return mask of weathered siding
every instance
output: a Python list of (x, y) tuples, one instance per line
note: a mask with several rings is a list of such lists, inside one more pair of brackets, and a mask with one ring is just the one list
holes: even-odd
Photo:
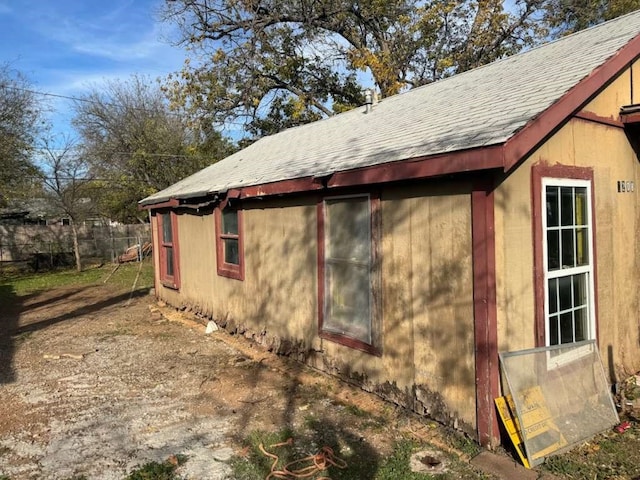
[(421, 412), (427, 412), (442, 420), (459, 425), (473, 434), (475, 426), (475, 390), (470, 186), (445, 185), (440, 182), (411, 188), (385, 189), (381, 195), (381, 240), (380, 245), (382, 296), (382, 355), (378, 357), (322, 339), (318, 336), (317, 297), (317, 226), (316, 197), (274, 201), (247, 202), (244, 206), (245, 280), (241, 281), (218, 276), (216, 272), (214, 220), (212, 214), (180, 213), (179, 228), (181, 287), (179, 292), (160, 286), (158, 295), (174, 306), (187, 305), (234, 330), (238, 330), (281, 353), (291, 353), (317, 367), (361, 383), (364, 387)]
[[(640, 164), (622, 128), (582, 119), (576, 117), (564, 126), (498, 187), (496, 215), (499, 350), (515, 350), (535, 346), (534, 321), (533, 248), (533, 230), (531, 216), (531, 167), (538, 164), (572, 166), (592, 168), (594, 176), (595, 247), (597, 258), (596, 296), (598, 319), (598, 341), (604, 361), (612, 377), (637, 371), (640, 367), (640, 245), (640, 211), (638, 185), (640, 178)], [(584, 108), (583, 112), (617, 120), (620, 107), (631, 103), (631, 76), (628, 70), (622, 74)], [(635, 182), (636, 187), (634, 193), (618, 193), (617, 184), (619, 180)]]
[(530, 167), (520, 167), (505, 181), (497, 188), (495, 196), (496, 279), (496, 289), (498, 336), (498, 351), (518, 350), (533, 347), (535, 343), (534, 334), (535, 301), (533, 289), (533, 269), (531, 188)]
[(456, 423), (472, 434), (475, 427), (475, 379), (471, 242), (470, 187), (440, 184), (384, 190), (381, 199), (382, 222), (381, 265), (382, 287), (382, 357), (374, 357), (334, 343), (324, 342), (323, 349), (335, 369), (363, 375), (366, 383), (383, 395), (446, 422)]
[[(440, 183), (422, 188), (392, 190), (383, 199), (383, 261), (384, 311), (388, 370), (404, 389), (415, 384), (418, 403), (428, 412), (442, 415), (447, 412), (437, 410), (446, 404), (452, 419), (461, 420), (473, 429), (475, 425), (475, 386), (472, 246), (471, 235), (471, 185)], [(393, 332), (404, 325), (411, 331), (412, 342), (404, 342)], [(413, 350), (413, 356), (407, 356), (406, 350)]]
[[(244, 207), (245, 281), (219, 276), (216, 270), (215, 227), (213, 212), (196, 213), (185, 210), (178, 214), (178, 229), (180, 252), (181, 287), (179, 292), (161, 286), (159, 296), (172, 305), (185, 305), (226, 325), (258, 335), (267, 334), (265, 341), (302, 339), (308, 348), (313, 340), (309, 326), (316, 318), (316, 240), (315, 199), (298, 204), (270, 202), (253, 203)], [(277, 339), (270, 337), (277, 334)]]

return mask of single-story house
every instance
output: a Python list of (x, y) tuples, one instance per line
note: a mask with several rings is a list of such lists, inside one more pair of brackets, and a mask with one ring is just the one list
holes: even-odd
[(270, 136), (139, 202), (151, 215), (156, 273), (156, 295), (170, 305), (190, 308), (277, 351), (354, 382), (390, 400), (464, 430), (486, 445), (500, 441), (494, 399), (501, 394), (498, 352), (596, 339), (610, 380), (640, 370), (640, 160), (640, 11), (513, 56), (382, 100), (376, 103)]

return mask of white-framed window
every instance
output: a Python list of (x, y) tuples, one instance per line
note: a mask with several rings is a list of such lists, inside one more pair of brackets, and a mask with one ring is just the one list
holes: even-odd
[(558, 345), (578, 342), (595, 338), (594, 277), (593, 252), (593, 223), (591, 182), (587, 180), (552, 178), (543, 178), (541, 191), (543, 255), (545, 311), (545, 337), (546, 345)]

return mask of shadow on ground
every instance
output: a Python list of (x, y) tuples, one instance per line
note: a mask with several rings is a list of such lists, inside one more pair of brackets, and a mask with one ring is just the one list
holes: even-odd
[(13, 365), (14, 347), (14, 340), (12, 336), (17, 327), (19, 318), (20, 306), (19, 300), (13, 289), (10, 285), (0, 285), (0, 385), (13, 382), (15, 379), (15, 374)]

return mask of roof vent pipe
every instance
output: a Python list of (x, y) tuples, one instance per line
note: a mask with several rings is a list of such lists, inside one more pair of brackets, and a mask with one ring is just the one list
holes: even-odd
[(373, 93), (371, 89), (366, 89), (364, 93), (365, 97), (365, 113), (370, 113), (372, 109), (373, 99)]

